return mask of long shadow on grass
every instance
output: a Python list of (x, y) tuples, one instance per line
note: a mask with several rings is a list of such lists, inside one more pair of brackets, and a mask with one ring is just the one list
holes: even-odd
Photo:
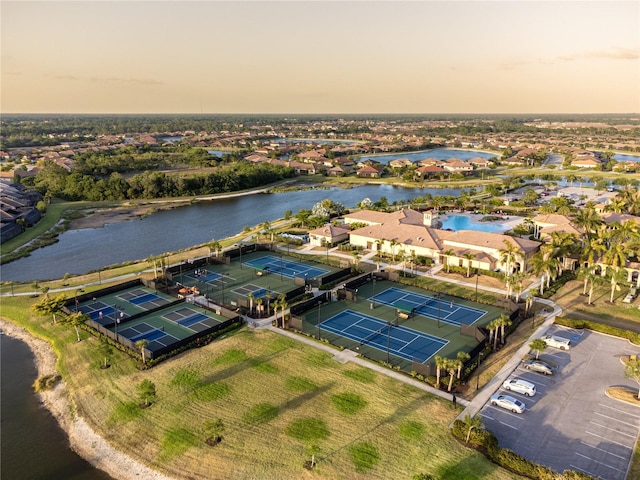
[(424, 404), (424, 402), (434, 398), (432, 395), (425, 393), (409, 403), (398, 408), (394, 412), (394, 413), (381, 420), (378, 424), (365, 431), (361, 431), (361, 434), (334, 450), (327, 453), (321, 460), (330, 457), (335, 454), (364, 439), (371, 433), (383, 426), (397, 421), (408, 416), (411, 413)]
[(308, 391), (289, 400), (281, 405), (280, 410), (291, 410), (296, 409), (302, 405), (306, 402), (319, 395), (327, 391), (332, 388), (336, 384), (333, 382), (310, 391)]

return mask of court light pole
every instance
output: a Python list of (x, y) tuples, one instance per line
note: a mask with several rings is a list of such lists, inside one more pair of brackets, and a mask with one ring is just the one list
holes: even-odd
[(375, 309), (375, 292), (376, 278), (374, 275), (372, 278), (373, 286), (373, 288), (372, 303), (371, 302), (372, 309)]
[(476, 268), (476, 277), (475, 294), (475, 300), (477, 304), (478, 298), (478, 283), (479, 277), (478, 268)]
[(480, 366), (483, 353), (484, 352), (480, 351), (478, 357), (477, 373), (476, 378), (476, 392), (479, 388), (479, 384), (480, 372), (479, 368)]
[[(390, 364), (390, 332), (391, 324), (392, 323), (388, 322), (387, 337), (387, 364)], [(398, 318), (396, 314), (396, 322)]]
[(318, 303), (318, 317), (317, 322), (318, 338), (319, 342), (321, 339), (320, 320), (320, 315), (322, 302), (320, 300)]
[(437, 327), (440, 328), (441, 309), (441, 294), (439, 293), (437, 293), (435, 297), (436, 297), (438, 304), (438, 320)]
[(280, 254), (280, 273), (281, 281), (283, 281), (283, 275), (282, 254)]

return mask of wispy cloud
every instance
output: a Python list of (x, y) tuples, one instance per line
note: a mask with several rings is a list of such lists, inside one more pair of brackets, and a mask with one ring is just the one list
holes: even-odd
[(607, 50), (587, 51), (573, 55), (559, 56), (558, 59), (564, 61), (573, 61), (583, 59), (591, 59), (595, 58), (619, 60), (636, 60), (640, 59), (640, 50), (620, 47), (614, 47)]

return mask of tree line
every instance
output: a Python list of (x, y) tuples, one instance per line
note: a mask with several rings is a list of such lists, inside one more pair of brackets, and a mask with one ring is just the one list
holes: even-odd
[(252, 164), (245, 162), (234, 162), (217, 168), (213, 172), (184, 176), (174, 174), (170, 175), (159, 171), (145, 171), (126, 178), (120, 172), (113, 172), (106, 176), (100, 177), (76, 172), (72, 173), (61, 167), (52, 163), (45, 166), (36, 176), (24, 178), (21, 183), (33, 186), (44, 195), (69, 200), (86, 200), (93, 201), (162, 198), (213, 194), (231, 192), (258, 187), (294, 176), (295, 172), (292, 168), (268, 164)]

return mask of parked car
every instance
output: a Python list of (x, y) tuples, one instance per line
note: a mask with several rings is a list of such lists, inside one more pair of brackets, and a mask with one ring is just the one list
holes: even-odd
[(536, 386), (532, 383), (522, 379), (517, 378), (513, 379), (509, 379), (504, 381), (502, 386), (504, 389), (513, 391), (528, 396), (532, 396), (536, 394)]
[(631, 303), (637, 296), (637, 291), (635, 288), (631, 288), (628, 294), (624, 297), (623, 302), (624, 303)]
[(547, 375), (553, 375), (555, 370), (551, 365), (541, 360), (531, 360), (527, 360), (523, 362), (523, 368)]
[(500, 407), (511, 411), (515, 413), (523, 413), (526, 407), (524, 403), (508, 395), (495, 394), (491, 396), (491, 405)]
[(566, 338), (560, 336), (554, 335), (547, 335), (541, 338), (546, 342), (546, 345), (563, 350), (568, 350), (570, 347), (570, 340)]

